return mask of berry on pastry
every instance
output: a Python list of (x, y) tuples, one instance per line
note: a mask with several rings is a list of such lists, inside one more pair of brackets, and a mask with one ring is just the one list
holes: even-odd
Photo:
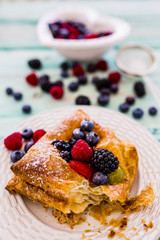
[(42, 129), (40, 129), (36, 130), (33, 134), (33, 139), (35, 143), (46, 133), (46, 131)]
[(80, 139), (80, 140), (77, 141), (74, 145), (71, 151), (72, 158), (76, 160), (82, 161), (83, 162), (89, 162), (91, 159), (93, 155), (93, 151), (92, 150), (89, 146), (85, 141)]
[(92, 166), (86, 163), (73, 160), (72, 160), (68, 162), (70, 163), (69, 164), (72, 169), (78, 173), (82, 175), (88, 179), (91, 180), (94, 172), (94, 170)]

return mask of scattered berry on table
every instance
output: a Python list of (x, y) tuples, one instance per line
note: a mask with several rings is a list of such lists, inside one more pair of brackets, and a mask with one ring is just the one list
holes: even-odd
[(119, 89), (119, 88), (118, 84), (115, 83), (111, 85), (110, 89), (112, 93), (117, 93)]
[(65, 62), (62, 62), (60, 66), (61, 68), (61, 69), (65, 70), (69, 70), (70, 66), (68, 62), (67, 61), (63, 61)]
[(32, 59), (28, 61), (28, 64), (31, 69), (35, 69), (36, 70), (41, 69), (42, 65), (40, 60), (38, 59)]
[(150, 115), (155, 116), (156, 115), (158, 111), (157, 108), (153, 107), (150, 107), (148, 111)]
[(35, 144), (46, 132), (46, 131), (42, 129), (40, 129), (36, 130), (33, 134), (33, 140)]
[(31, 113), (32, 109), (30, 105), (25, 105), (22, 107), (22, 111), (27, 114)]
[(32, 141), (30, 141), (26, 143), (24, 148), (25, 154), (34, 144), (34, 142)]
[(87, 84), (88, 80), (86, 76), (84, 75), (80, 76), (79, 75), (78, 80), (79, 84), (83, 85)]
[(51, 88), (50, 77), (46, 74), (42, 75), (39, 77), (39, 82), (41, 89), (45, 92), (49, 92), (50, 88)]
[(72, 61), (72, 67), (73, 69), (76, 65), (80, 65), (78, 61)]
[(92, 131), (94, 127), (94, 125), (93, 121), (89, 120), (83, 120), (80, 125), (82, 131)]
[(93, 175), (94, 171), (93, 167), (86, 163), (73, 160), (72, 160), (68, 162), (70, 163), (69, 164), (72, 169), (78, 173), (82, 175), (88, 179), (91, 180)]
[(97, 70), (104, 71), (108, 70), (108, 65), (106, 61), (102, 59), (103, 60), (99, 60), (96, 64), (96, 66)]
[(96, 149), (92, 158), (91, 163), (92, 167), (105, 174), (111, 174), (109, 173), (113, 172), (118, 168), (119, 162), (116, 156), (114, 156), (114, 154), (106, 149)]
[(69, 151), (61, 151), (60, 155), (64, 160), (68, 162), (72, 159), (71, 154)]
[(92, 82), (92, 83), (96, 85), (99, 81), (100, 79), (97, 77), (93, 77)]
[(78, 82), (71, 82), (68, 86), (69, 90), (73, 92), (78, 90), (79, 86)]
[(79, 139), (74, 145), (71, 151), (72, 158), (75, 160), (78, 160), (84, 162), (89, 162), (91, 159), (93, 155), (93, 151), (92, 150), (87, 143), (83, 140)]
[(77, 140), (81, 139), (84, 140), (85, 138), (85, 134), (80, 128), (76, 128), (73, 130), (72, 137)]
[(122, 103), (124, 104), (120, 104), (119, 108), (120, 112), (121, 112), (125, 113), (129, 111), (130, 105), (127, 103)]
[(12, 162), (14, 163), (18, 161), (25, 155), (24, 152), (23, 152), (19, 150), (16, 150), (12, 152), (10, 156)]
[(104, 78), (102, 79), (96, 82), (98, 83), (95, 84), (98, 91), (99, 91), (103, 88), (110, 88), (110, 83), (108, 79), (106, 78)]
[(32, 73), (26, 76), (26, 82), (32, 86), (37, 86), (38, 84), (38, 78), (36, 74), (34, 73)]
[(93, 147), (94, 146), (96, 146), (99, 141), (99, 137), (97, 133), (92, 131), (90, 133), (89, 131), (86, 135), (86, 141), (89, 145)]
[(28, 128), (27, 128), (23, 130), (21, 134), (22, 136), (25, 140), (29, 140), (33, 137), (33, 133), (32, 129)]
[(96, 71), (97, 69), (96, 68), (96, 64), (92, 63), (89, 63), (87, 67), (87, 72), (92, 73)]
[(118, 167), (115, 171), (109, 174), (108, 173), (109, 180), (109, 184), (113, 185), (111, 184), (117, 184), (123, 182), (123, 181), (125, 178), (125, 174), (124, 170), (120, 167)]
[(14, 133), (10, 135), (6, 138), (4, 140), (5, 147), (9, 150), (19, 150), (22, 146), (22, 137), (21, 133), (17, 132)]
[(137, 108), (133, 110), (132, 114), (134, 118), (139, 119), (143, 117), (144, 113), (144, 112), (141, 108)]
[(22, 93), (18, 92), (15, 92), (13, 95), (15, 100), (19, 101), (22, 100), (23, 96)]
[(6, 94), (8, 95), (12, 95), (13, 93), (13, 89), (9, 87), (7, 88), (6, 89)]
[(49, 91), (53, 98), (57, 99), (61, 99), (63, 97), (64, 91), (62, 87), (60, 86), (54, 86), (49, 90), (51, 91)]
[(105, 174), (101, 172), (97, 172), (93, 174), (92, 181), (94, 184), (98, 186), (107, 184), (109, 180), (108, 176)]
[(51, 82), (51, 86), (59, 86), (63, 87), (63, 81), (59, 80), (54, 81), (52, 84)]
[(70, 77), (69, 76), (68, 71), (63, 70), (61, 73), (61, 77), (66, 78)]
[(98, 99), (98, 103), (102, 106), (106, 106), (109, 102), (109, 97), (110, 96), (106, 95), (103, 94), (99, 96)]
[(126, 103), (130, 104), (128, 105), (133, 105), (135, 102), (135, 97), (133, 96), (128, 96), (126, 99)]
[(134, 90), (137, 97), (143, 97), (146, 93), (145, 87), (143, 82), (139, 81), (135, 83), (134, 86)]
[(109, 97), (110, 93), (110, 89), (108, 88), (102, 88), (100, 91), (101, 95), (108, 95)]
[(118, 72), (111, 72), (110, 74), (109, 72), (108, 78), (111, 84), (115, 83), (119, 83), (121, 79), (121, 74)]
[(76, 64), (76, 66), (75, 64), (72, 70), (73, 74), (73, 75), (78, 77), (84, 75), (85, 73), (84, 69), (83, 68), (80, 64)]
[(81, 95), (77, 97), (75, 101), (75, 104), (78, 105), (91, 105), (90, 99), (86, 96)]

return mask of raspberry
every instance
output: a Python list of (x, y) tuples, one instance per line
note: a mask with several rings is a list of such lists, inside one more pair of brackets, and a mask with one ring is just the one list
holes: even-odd
[(42, 129), (39, 129), (35, 131), (33, 135), (33, 138), (35, 144), (46, 132), (46, 131)]
[(97, 70), (106, 71), (108, 69), (108, 65), (106, 61), (104, 60), (99, 60), (96, 64), (96, 66)]
[(87, 33), (89, 34), (85, 34), (87, 35), (83, 38), (87, 39), (91, 39), (98, 38), (98, 35), (93, 33)]
[(84, 162), (89, 162), (91, 159), (93, 155), (92, 149), (89, 146), (86, 142), (80, 139), (74, 144), (74, 145), (71, 151), (72, 158), (76, 160), (78, 160)]
[(111, 72), (108, 77), (108, 78), (111, 84), (112, 82), (112, 84), (115, 83), (119, 83), (121, 79), (121, 74), (118, 72)]
[(63, 97), (64, 91), (62, 87), (60, 86), (54, 86), (49, 90), (51, 91), (49, 91), (53, 98), (57, 99), (61, 99)]
[(80, 162), (73, 160), (74, 161), (69, 161), (69, 164), (72, 169), (78, 173), (82, 175), (88, 179), (91, 180), (94, 172), (94, 169), (90, 165), (86, 163)]
[(33, 86), (37, 86), (38, 84), (38, 79), (35, 73), (32, 73), (28, 75), (27, 74), (26, 79), (27, 83)]
[(78, 64), (74, 66), (72, 70), (73, 71), (73, 75), (79, 77), (77, 76), (81, 76), (85, 74), (83, 67), (79, 64)]
[(21, 133), (17, 132), (14, 133), (10, 135), (6, 138), (4, 140), (5, 147), (9, 150), (19, 150), (22, 146), (22, 137)]

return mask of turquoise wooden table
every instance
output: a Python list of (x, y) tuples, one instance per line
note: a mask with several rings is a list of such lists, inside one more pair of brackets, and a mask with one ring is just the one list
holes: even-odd
[[(38, 76), (44, 73), (50, 74), (52, 80), (58, 80), (60, 75), (59, 64), (63, 61), (63, 57), (56, 52), (48, 48), (44, 48), (39, 44), (36, 33), (36, 25), (38, 20), (41, 15), (52, 8), (60, 7), (64, 7), (69, 4), (78, 4), (74, 1), (56, 1), (52, 2), (48, 1), (40, 2), (10, 2), (2, 3), (0, 7), (0, 135), (1, 139), (9, 133), (19, 123), (30, 116), (45, 110), (62, 106), (73, 105), (76, 96), (82, 93), (88, 95), (91, 99), (93, 105), (97, 105), (96, 101), (98, 94), (91, 83), (92, 74), (89, 76), (90, 82), (87, 86), (81, 87), (80, 91), (71, 94), (67, 89), (67, 85), (75, 78), (71, 77), (63, 81), (66, 87), (65, 95), (63, 100), (56, 101), (46, 94), (41, 92), (40, 87), (31, 87), (25, 83), (25, 77), (30, 71), (27, 65), (27, 61), (32, 58), (39, 58), (43, 62), (43, 66), (42, 70), (37, 72)], [(160, 2), (156, 1), (129, 1), (111, 1), (111, 2), (100, 0), (102, 1), (80, 1), (81, 4), (95, 9), (105, 14), (121, 17), (130, 22), (132, 27), (132, 31), (129, 37), (125, 42), (134, 42), (146, 44), (153, 48), (158, 55), (160, 55)], [(140, 107), (144, 109), (145, 113), (143, 118), (139, 122), (148, 129), (160, 140), (160, 114), (152, 118), (147, 112), (148, 107), (157, 105), (148, 89), (145, 97), (141, 99), (137, 99), (136, 103), (127, 115), (131, 116), (132, 109), (136, 107)], [(120, 89), (119, 94), (112, 96), (110, 103), (107, 107), (111, 109), (118, 110), (118, 105), (123, 102), (126, 96), (133, 94), (133, 80), (129, 79), (124, 76), (120, 85)], [(4, 88), (11, 86), (16, 91), (21, 91), (24, 96), (22, 101), (17, 102), (11, 97), (6, 96)], [(108, 62), (111, 70), (117, 69), (114, 61), (116, 52), (119, 46), (117, 46), (108, 52), (104, 57)], [(160, 87), (160, 67), (151, 75), (152, 80)], [(33, 109), (32, 114), (28, 115), (22, 113), (21, 108), (25, 104), (30, 104)]]

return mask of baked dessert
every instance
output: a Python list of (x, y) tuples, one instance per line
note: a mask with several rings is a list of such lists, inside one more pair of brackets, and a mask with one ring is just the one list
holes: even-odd
[[(111, 204), (121, 205), (124, 209), (128, 202), (128, 196), (136, 176), (138, 165), (138, 156), (135, 146), (129, 142), (118, 139), (110, 128), (105, 128), (90, 120), (89, 116), (81, 110), (77, 110), (70, 117), (66, 119), (52, 130), (48, 132), (34, 145), (30, 149), (23, 158), (11, 166), (14, 175), (5, 188), (11, 193), (16, 192), (25, 196), (36, 202), (40, 202), (44, 208), (53, 208), (53, 214), (57, 216), (60, 222), (69, 222), (73, 224), (79, 222), (79, 218), (77, 214), (83, 213), (86, 208), (90, 205), (99, 205), (102, 201)], [(103, 185), (93, 181), (93, 177), (100, 169), (103, 174), (106, 170), (108, 174), (105, 175), (107, 180)], [(63, 147), (61, 143), (72, 141), (72, 146), (71, 155), (65, 156), (64, 151), (60, 151)], [(91, 134), (93, 132), (96, 138), (91, 138), (93, 134), (87, 135), (86, 131), (88, 126), (81, 125), (82, 121), (87, 121), (88, 119), (91, 123), (92, 131), (88, 130)], [(114, 161), (109, 166), (105, 165), (104, 160), (99, 158), (99, 152), (102, 157), (107, 155), (107, 157)], [(150, 198), (149, 202), (144, 202), (144, 206), (152, 203), (154, 195), (152, 187), (148, 193)], [(81, 148), (80, 144), (86, 147), (86, 151), (81, 152), (77, 154), (76, 150)], [(114, 171), (120, 173), (120, 180), (114, 175)], [(88, 138), (88, 145), (83, 139), (90, 135)], [(79, 129), (81, 136), (77, 135), (76, 129)], [(134, 205), (137, 199), (129, 201)], [(98, 161), (103, 160), (103, 167)], [(77, 156), (79, 156), (80, 161), (77, 161)], [(143, 205), (142, 198), (140, 205)], [(75, 145), (79, 143), (78, 147)], [(87, 144), (88, 148), (84, 145)], [(85, 170), (88, 169), (89, 173)]]

